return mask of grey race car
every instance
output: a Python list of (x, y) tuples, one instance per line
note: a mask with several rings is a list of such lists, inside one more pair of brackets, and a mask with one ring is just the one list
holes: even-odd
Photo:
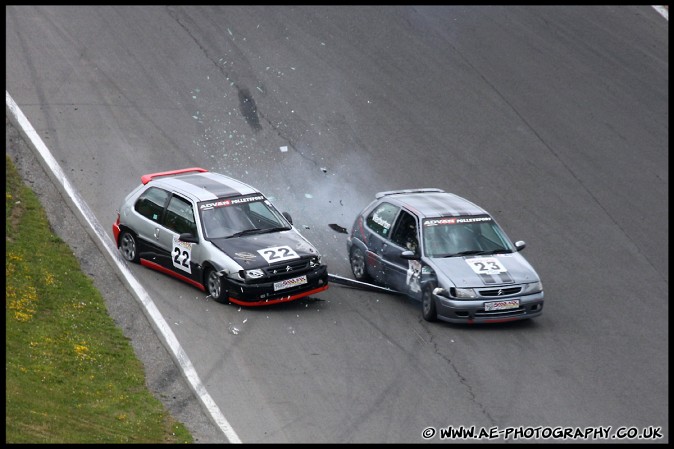
[(353, 274), (357, 281), (373, 282), (398, 291), (422, 302), (422, 315), (428, 321), (440, 320), (457, 323), (488, 323), (510, 321), (536, 317), (542, 313), (544, 302), (543, 288), (538, 274), (519, 252), (526, 246), (524, 240), (513, 244), (499, 225), (486, 211), (468, 200), (442, 190), (429, 188), (391, 191), (377, 193), (375, 198), (357, 217), (347, 240), (347, 249)]
[(112, 228), (116, 243), (125, 259), (170, 275), (209, 293), (214, 300), (224, 303), (230, 302), (246, 306), (268, 305), (290, 301), (318, 293), (328, 288), (328, 272), (317, 249), (293, 227), (290, 215), (279, 212), (265, 196), (253, 187), (232, 178), (196, 167), (143, 175), (139, 186), (126, 196), (121, 205)]

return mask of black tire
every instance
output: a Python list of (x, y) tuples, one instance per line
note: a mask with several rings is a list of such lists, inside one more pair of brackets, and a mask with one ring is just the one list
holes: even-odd
[(126, 261), (134, 263), (138, 263), (140, 258), (139, 257), (138, 247), (136, 237), (132, 232), (126, 230), (122, 230), (119, 240), (119, 249), (122, 256)]
[(221, 280), (217, 273), (213, 268), (208, 267), (205, 273), (204, 280), (204, 286), (206, 290), (213, 299), (217, 302), (225, 304), (229, 303), (227, 292), (223, 289)]
[(351, 251), (349, 261), (350, 261), (351, 269), (355, 279), (362, 282), (370, 282), (372, 277), (368, 274), (366, 262), (365, 255), (361, 249), (355, 246)]
[(422, 296), (422, 315), (425, 320), (431, 322), (437, 321), (437, 311), (435, 301), (432, 292), (435, 287), (435, 284), (428, 284), (424, 290)]

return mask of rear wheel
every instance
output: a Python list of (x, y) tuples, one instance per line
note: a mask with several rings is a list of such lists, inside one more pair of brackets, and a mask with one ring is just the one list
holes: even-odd
[(121, 254), (126, 261), (134, 263), (139, 263), (139, 258), (137, 244), (135, 235), (129, 231), (125, 230), (121, 234), (119, 241), (120, 242), (119, 247)]
[(371, 280), (371, 278), (367, 272), (366, 262), (365, 255), (361, 249), (357, 247), (354, 247), (351, 252), (350, 257), (350, 263), (353, 275), (354, 275), (355, 279), (362, 282), (366, 282)]
[(432, 322), (437, 321), (437, 311), (435, 301), (433, 297), (433, 290), (436, 286), (433, 284), (429, 284), (424, 290), (422, 296), (422, 312), (423, 318), (427, 321)]
[(221, 278), (213, 268), (207, 268), (205, 275), (205, 285), (206, 289), (209, 294), (216, 302), (223, 303), (228, 303), (228, 297), (225, 290), (222, 287)]

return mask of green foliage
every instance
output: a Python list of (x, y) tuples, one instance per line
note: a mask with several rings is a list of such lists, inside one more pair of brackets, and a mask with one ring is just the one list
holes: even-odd
[(102, 297), (89, 278), (81, 271), (77, 260), (68, 246), (52, 233), (44, 211), (34, 193), (24, 185), (10, 158), (6, 157), (6, 443), (192, 443), (192, 437), (184, 426), (167, 414), (163, 404), (148, 391), (142, 364), (137, 359), (129, 342), (108, 314)]

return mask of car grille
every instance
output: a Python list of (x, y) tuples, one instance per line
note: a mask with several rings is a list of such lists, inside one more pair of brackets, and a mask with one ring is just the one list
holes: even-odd
[(294, 275), (299, 275), (308, 270), (310, 259), (302, 259), (300, 260), (291, 261), (284, 263), (276, 264), (263, 269), (268, 277), (267, 280), (271, 280), (291, 277)]
[(521, 287), (520, 286), (516, 287), (512, 287), (497, 289), (479, 290), (479, 294), (483, 297), (505, 296), (517, 294), (521, 291)]

